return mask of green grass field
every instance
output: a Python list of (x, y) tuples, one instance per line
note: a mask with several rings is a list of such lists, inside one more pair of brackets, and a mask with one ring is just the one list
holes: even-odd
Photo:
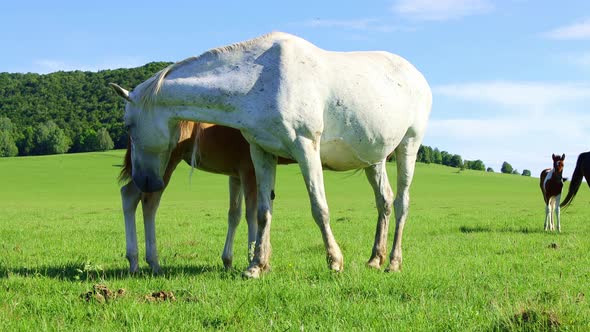
[[(189, 184), (189, 166), (180, 166), (163, 198), (158, 215), (157, 236), (163, 275), (152, 276), (143, 260), (143, 229), (139, 212), (138, 223), (142, 272), (134, 277), (127, 273), (124, 226), (116, 177), (123, 153), (119, 151), (101, 153), (0, 159), (0, 330), (173, 330), (223, 329), (228, 330), (438, 330), (590, 330), (590, 256), (590, 191), (584, 184), (571, 208), (562, 214), (562, 234), (543, 233), (544, 209), (537, 178), (466, 171), (435, 165), (418, 164), (412, 188), (410, 215), (404, 235), (404, 264), (402, 273), (386, 273), (365, 268), (373, 242), (376, 214), (373, 195), (363, 173), (325, 173), (332, 226), (345, 258), (345, 271), (339, 274), (328, 272), (320, 233), (312, 219), (304, 186), (297, 165), (279, 167), (272, 230), (272, 271), (259, 280), (242, 280), (240, 271), (247, 266), (246, 222), (239, 226), (235, 249), (234, 271), (224, 272), (220, 257), (225, 237), (227, 206), (227, 178), (196, 171)], [(103, 300), (97, 297), (84, 298), (99, 283), (114, 291), (124, 289), (126, 293)], [(147, 295), (160, 291), (173, 293), (176, 300), (155, 300)], [(574, 161), (567, 164), (565, 173), (570, 177)], [(390, 179), (396, 179), (393, 163), (389, 168)]]

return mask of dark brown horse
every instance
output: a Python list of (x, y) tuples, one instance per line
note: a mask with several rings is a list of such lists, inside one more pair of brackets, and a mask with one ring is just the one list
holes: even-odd
[(546, 207), (546, 216), (544, 225), (544, 229), (546, 230), (555, 231), (555, 226), (553, 220), (553, 213), (555, 213), (557, 224), (557, 229), (559, 233), (561, 231), (560, 224), (560, 206), (559, 204), (563, 187), (563, 183), (566, 179), (562, 177), (564, 165), (565, 153), (561, 156), (553, 154), (552, 156), (553, 164), (553, 168), (543, 170), (540, 175), (540, 185)]
[(584, 177), (590, 187), (590, 152), (584, 152), (579, 155), (576, 164), (571, 180), (567, 194), (560, 206), (563, 208), (567, 208), (573, 201), (579, 189)]

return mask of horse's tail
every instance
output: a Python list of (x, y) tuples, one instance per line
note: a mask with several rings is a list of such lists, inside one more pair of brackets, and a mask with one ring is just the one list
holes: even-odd
[(584, 176), (583, 165), (584, 158), (583, 157), (584, 154), (580, 154), (577, 160), (576, 166), (573, 173), (571, 181), (569, 186), (567, 195), (560, 205), (561, 208), (567, 208), (573, 201), (582, 182), (583, 176)]
[(128, 138), (128, 142), (126, 151), (123, 163), (120, 173), (118, 177), (118, 182), (121, 184), (127, 182), (131, 180), (132, 167), (131, 158), (131, 145), (130, 138)]

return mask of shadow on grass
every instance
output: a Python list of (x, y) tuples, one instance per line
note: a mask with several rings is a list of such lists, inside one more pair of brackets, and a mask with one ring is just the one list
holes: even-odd
[(491, 227), (479, 226), (461, 226), (458, 230), (462, 233), (521, 233), (525, 234), (534, 233), (545, 233), (544, 229), (536, 228), (532, 229), (527, 227), (505, 227), (498, 229), (492, 229)]
[(139, 273), (131, 274), (127, 268), (119, 268), (103, 269), (99, 266), (90, 266), (84, 263), (73, 262), (62, 265), (52, 266), (20, 267), (0, 267), (0, 279), (5, 279), (11, 276), (32, 277), (45, 277), (68, 281), (86, 281), (133, 278), (166, 278), (178, 276), (188, 275), (192, 276), (208, 274), (223, 274), (227, 277), (232, 278), (240, 275), (240, 271), (234, 270), (227, 271), (221, 266), (197, 265), (163, 266), (161, 273), (153, 274), (149, 268), (140, 269)]

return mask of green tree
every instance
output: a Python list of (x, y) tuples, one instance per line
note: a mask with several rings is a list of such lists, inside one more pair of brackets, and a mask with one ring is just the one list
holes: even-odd
[(33, 139), (34, 145), (33, 154), (43, 155), (46, 154), (61, 154), (66, 153), (71, 145), (71, 140), (65, 133), (63, 129), (59, 127), (52, 120), (39, 124), (36, 128)]
[(455, 154), (451, 156), (450, 161), (448, 166), (459, 168), (460, 167), (463, 165), (462, 157), (460, 155), (456, 154)]
[(493, 168), (489, 167), (486, 169), (486, 172), (492, 172), (493, 173), (494, 172)]
[(11, 132), (7, 130), (0, 130), (0, 157), (12, 157), (18, 155), (18, 149), (15, 143)]
[(508, 162), (504, 161), (501, 167), (501, 172), (505, 174), (511, 174), (513, 170), (513, 168)]
[(96, 150), (94, 151), (105, 151), (110, 150), (114, 148), (114, 143), (107, 130), (104, 127), (99, 129), (96, 133), (97, 137), (96, 142), (97, 140)]
[(442, 164), (442, 156), (440, 150), (437, 148), (436, 147), (433, 151), (432, 156), (432, 162), (436, 164)]
[(468, 168), (474, 170), (485, 171), (485, 164), (480, 160), (476, 160), (474, 161), (468, 161)]
[(417, 161), (419, 162), (426, 163), (428, 164), (432, 162), (432, 150), (433, 149), (428, 146), (421, 145), (418, 152)]
[(522, 176), (531, 176), (531, 171), (527, 169), (524, 169), (522, 173)]

